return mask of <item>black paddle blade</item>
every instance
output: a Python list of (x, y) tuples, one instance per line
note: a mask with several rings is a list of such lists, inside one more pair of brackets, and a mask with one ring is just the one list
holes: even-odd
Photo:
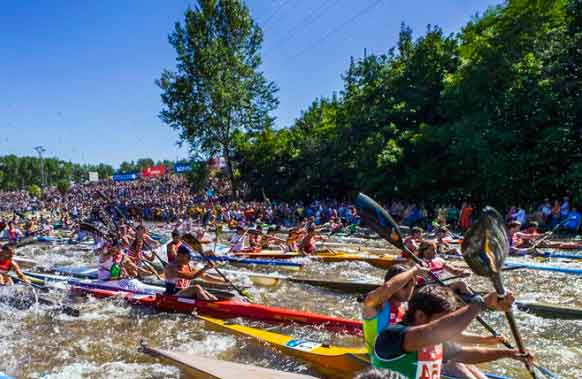
[(362, 221), (372, 229), (396, 247), (404, 251), (404, 246), (401, 233), (398, 225), (392, 218), (388, 212), (372, 199), (365, 194), (359, 193), (355, 200), (355, 204), (359, 211)]
[(197, 252), (202, 252), (202, 246), (198, 239), (193, 235), (191, 233), (187, 233), (182, 236), (182, 241), (188, 245)]
[(499, 212), (493, 208), (488, 206), (483, 211), (477, 222), (471, 226), (464, 236), (462, 247), (462, 254), (466, 262), (469, 266), (477, 275), (491, 277), (499, 275), (506, 257), (509, 251), (509, 242), (503, 219)]
[(83, 222), (82, 221), (79, 225), (80, 230), (87, 232), (96, 236), (103, 237), (104, 235), (105, 234), (98, 229), (98, 228), (93, 225), (89, 223)]

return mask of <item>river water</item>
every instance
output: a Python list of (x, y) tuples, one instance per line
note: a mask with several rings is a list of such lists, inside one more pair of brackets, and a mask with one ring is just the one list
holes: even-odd
[[(75, 298), (75, 302), (81, 311), (81, 316), (77, 318), (48, 312), (44, 306), (35, 306), (29, 310), (18, 310), (0, 303), (0, 371), (21, 378), (180, 378), (179, 371), (137, 351), (140, 340), (159, 348), (191, 352), (205, 356), (314, 375), (319, 375), (306, 365), (246, 338), (208, 330), (203, 323), (189, 315), (157, 313), (132, 307), (118, 301)], [(547, 319), (516, 311), (516, 317), (526, 345), (534, 352), (539, 362), (564, 378), (582, 378), (582, 321), (572, 321)], [(360, 314), (356, 296), (294, 283), (284, 283), (276, 288), (253, 288), (251, 292), (257, 302), (350, 318), (359, 318)], [(546, 272), (524, 270), (508, 272), (504, 275), (506, 287), (512, 290), (519, 299), (533, 300), (556, 304), (582, 307), (582, 277)], [(29, 246), (19, 250), (18, 255), (36, 259), (44, 266), (94, 264), (94, 260), (87, 251), (79, 251), (74, 247)], [(364, 263), (340, 263), (336, 264), (310, 263), (302, 274), (334, 279), (343, 278), (371, 280), (380, 280), (383, 272)], [(346, 346), (359, 344), (355, 337), (339, 336), (311, 328), (298, 326), (282, 326), (278, 330), (298, 336)], [(527, 373), (517, 361), (504, 360), (484, 366), (486, 370), (516, 378), (530, 378)], [(498, 314), (487, 314), (483, 316), (498, 329), (509, 335), (505, 320)], [(488, 282), (480, 278), (470, 278), (469, 282), (475, 289), (484, 290), (491, 288)], [(67, 297), (64, 285), (61, 291), (55, 291), (54, 296)], [(482, 332), (480, 325), (471, 325), (471, 331)], [(582, 267), (579, 263), (568, 263), (568, 267)], [(554, 259), (551, 264), (565, 264)]]

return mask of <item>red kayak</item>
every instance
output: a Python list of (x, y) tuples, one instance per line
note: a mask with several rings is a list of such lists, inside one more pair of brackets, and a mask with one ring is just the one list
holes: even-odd
[(295, 322), (310, 325), (320, 325), (328, 330), (357, 335), (362, 335), (362, 321), (345, 319), (313, 313), (298, 311), (285, 308), (275, 307), (246, 302), (238, 300), (222, 300), (210, 302), (183, 297), (169, 296), (157, 294), (140, 294), (124, 291), (93, 288), (88, 284), (81, 286), (74, 286), (70, 289), (76, 293), (87, 294), (100, 298), (105, 298), (117, 296), (121, 297), (131, 304), (150, 306), (157, 310), (167, 312), (190, 313), (195, 311), (201, 314), (219, 318), (232, 318), (241, 317), (270, 322)]

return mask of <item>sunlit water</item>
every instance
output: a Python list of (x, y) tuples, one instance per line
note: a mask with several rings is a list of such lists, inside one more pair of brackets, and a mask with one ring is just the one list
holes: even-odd
[[(73, 299), (82, 312), (79, 318), (49, 312), (45, 306), (36, 306), (28, 310), (18, 310), (0, 303), (0, 370), (19, 378), (180, 378), (179, 371), (137, 351), (141, 340), (154, 347), (191, 352), (201, 355), (319, 376), (317, 372), (302, 363), (246, 338), (208, 330), (203, 323), (188, 315), (157, 313), (129, 306), (117, 300)], [(546, 319), (516, 311), (516, 317), (525, 342), (544, 365), (564, 378), (582, 378), (582, 321), (571, 321)], [(351, 318), (359, 318), (359, 306), (355, 296), (295, 283), (284, 283), (276, 288), (252, 288), (252, 294), (257, 302)], [(523, 270), (508, 272), (504, 275), (506, 287), (514, 292), (517, 298), (570, 306), (582, 307), (582, 277), (546, 272)], [(41, 266), (94, 264), (94, 259), (89, 252), (76, 250), (75, 246), (65, 247), (31, 246), (19, 250), (19, 255), (37, 259)], [(345, 263), (333, 264), (309, 263), (302, 274), (333, 279), (381, 280), (383, 272), (363, 263)], [(340, 336), (312, 328), (296, 326), (281, 326), (279, 330), (294, 335), (340, 345), (355, 345), (358, 341), (353, 337)], [(528, 374), (517, 361), (504, 360), (485, 366), (490, 371), (516, 378), (529, 378)], [(487, 314), (483, 316), (498, 329), (509, 335), (505, 320), (498, 314)], [(489, 282), (481, 278), (471, 278), (470, 282), (478, 291), (491, 288)], [(543, 263), (570, 267), (582, 267), (582, 263), (554, 260)], [(53, 296), (67, 297), (66, 290), (56, 291)], [(475, 323), (470, 329), (475, 332), (483, 330)]]

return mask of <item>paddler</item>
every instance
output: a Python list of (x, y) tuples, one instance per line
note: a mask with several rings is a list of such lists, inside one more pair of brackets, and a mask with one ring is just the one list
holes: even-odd
[[(413, 253), (417, 253), (416, 252), (423, 239), (423, 232), (424, 232), (422, 228), (416, 226), (411, 229), (411, 234), (405, 238), (403, 242), (408, 249)], [(403, 251), (402, 255), (404, 258), (408, 258), (406, 254)]]
[[(456, 267), (449, 264), (443, 259), (437, 256), (437, 245), (435, 241), (427, 241), (422, 242), (419, 247), (417, 256), (424, 261), (431, 272), (437, 276), (441, 280), (445, 279), (445, 273), (447, 272), (455, 276), (469, 277), (471, 274), (470, 272)], [(466, 283), (462, 281), (456, 281), (447, 285), (455, 292), (461, 294), (469, 294), (470, 292)]]
[(410, 268), (398, 264), (392, 266), (386, 273), (384, 280), (384, 285), (368, 293), (363, 302), (362, 312), (363, 322), (364, 340), (368, 349), (369, 354), (372, 355), (374, 345), (377, 335), (389, 325), (400, 322), (404, 316), (407, 309), (407, 303), (410, 299), (416, 284), (417, 276), (429, 271), (416, 265)]
[(25, 283), (30, 284), (30, 280), (26, 278), (20, 269), (19, 265), (13, 260), (14, 254), (14, 248), (9, 244), (5, 244), (0, 251), (0, 286), (6, 286), (14, 284), (11, 277), (8, 274), (11, 270), (14, 271), (20, 280)]
[(508, 238), (510, 245), (510, 249), (509, 254), (512, 255), (518, 254), (520, 251), (520, 247), (524, 245), (524, 241), (521, 237), (519, 232), (520, 232), (522, 224), (516, 220), (511, 220), (507, 225)]
[(14, 222), (10, 221), (8, 224), (8, 229), (7, 227), (6, 233), (9, 243), (13, 244), (18, 242), (23, 236), (23, 233), (16, 227)]
[[(530, 353), (523, 354), (517, 350), (466, 346), (451, 342), (462, 333), (477, 315), (485, 310), (506, 311), (510, 309), (514, 299), (512, 294), (508, 293), (501, 298), (496, 292), (490, 292), (483, 297), (476, 295), (471, 298), (469, 304), (457, 308), (454, 296), (450, 290), (444, 287), (429, 285), (418, 290), (412, 297), (403, 321), (389, 326), (379, 334), (375, 342), (371, 362), (373, 367), (385, 370), (388, 377), (406, 379), (440, 378), (443, 370), (443, 360), (459, 363), (481, 363), (506, 358), (532, 363), (533, 357)], [(469, 378), (483, 378), (479, 373), (470, 372), (461, 374)]]
[(181, 233), (178, 229), (174, 229), (171, 234), (172, 240), (168, 243), (167, 248), (167, 259), (168, 263), (172, 263), (176, 260), (175, 259), (177, 253), (177, 249), (181, 246), (182, 242), (181, 237), (182, 239), (182, 235)]
[(315, 228), (313, 224), (309, 224), (307, 228), (307, 234), (303, 239), (300, 245), (300, 253), (303, 255), (312, 255), (316, 253), (316, 247), (315, 245), (317, 241), (325, 240), (325, 238), (315, 232)]
[[(128, 272), (124, 267), (124, 263), (127, 264), (135, 265), (128, 259), (124, 262), (124, 257), (119, 244), (116, 243), (101, 250), (98, 260), (98, 267), (97, 271), (99, 280), (105, 281), (117, 279), (130, 276)], [(133, 266), (131, 272), (135, 272), (137, 277), (137, 272), (139, 272), (139, 268)]]
[(210, 301), (214, 301), (218, 300), (215, 296), (208, 292), (199, 285), (190, 286), (191, 280), (200, 276), (207, 270), (213, 267), (212, 263), (199, 270), (193, 271), (189, 264), (192, 257), (190, 251), (185, 245), (181, 245), (177, 250), (176, 258), (174, 262), (167, 265), (164, 270), (165, 278), (166, 295), (185, 297), (191, 297), (199, 300)]
[(154, 257), (153, 253), (146, 253), (145, 248), (146, 244), (159, 246), (159, 243), (151, 238), (146, 232), (145, 226), (140, 224), (136, 229), (135, 237), (132, 243), (129, 248), (128, 256), (133, 262), (138, 267), (143, 265), (146, 266), (146, 271), (157, 276), (158, 274), (154, 267), (150, 263), (154, 261)]

